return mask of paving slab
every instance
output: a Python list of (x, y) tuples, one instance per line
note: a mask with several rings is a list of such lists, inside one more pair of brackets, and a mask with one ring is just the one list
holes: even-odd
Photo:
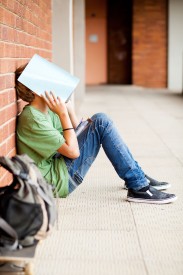
[(170, 192), (174, 192), (178, 195), (178, 199), (175, 203), (166, 205), (152, 205), (136, 203), (130, 203), (126, 201), (126, 192), (123, 188), (124, 181), (119, 178), (102, 150), (82, 184), (78, 189), (65, 199), (57, 199), (58, 213), (58, 219), (53, 233), (39, 246), (35, 263), (36, 275), (143, 275), (183, 275), (183, 269), (183, 97), (179, 94), (172, 93), (166, 89), (162, 90), (145, 89), (140, 87), (115, 85), (105, 86), (88, 87), (85, 99), (78, 112), (78, 116), (86, 118), (97, 112), (105, 112), (115, 121), (120, 133), (143, 169), (149, 175), (161, 180), (169, 181), (172, 185)]

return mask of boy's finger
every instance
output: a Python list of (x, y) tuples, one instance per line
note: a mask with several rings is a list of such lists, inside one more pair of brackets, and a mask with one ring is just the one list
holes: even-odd
[(50, 93), (55, 101), (57, 101), (57, 98), (54, 92), (50, 91)]
[(45, 95), (44, 95), (49, 101), (51, 98), (50, 94), (46, 91), (45, 90)]
[(50, 102), (48, 103), (53, 104), (55, 100), (53, 97), (54, 96), (50, 93), (52, 92), (48, 93), (49, 92), (45, 91), (46, 99)]
[(57, 95), (57, 99), (59, 103), (63, 103), (62, 99), (58, 96)]

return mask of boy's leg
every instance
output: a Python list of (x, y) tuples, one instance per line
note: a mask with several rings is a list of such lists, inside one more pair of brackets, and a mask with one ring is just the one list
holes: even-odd
[(148, 183), (144, 173), (137, 163), (134, 159), (126, 145), (119, 134), (111, 119), (104, 114), (100, 113), (92, 116), (92, 121), (89, 125), (87, 129), (78, 137), (78, 141), (80, 149), (80, 157), (74, 160), (65, 157), (66, 165), (67, 165), (70, 177), (70, 193), (81, 183), (89, 168), (95, 159), (99, 151), (101, 144), (107, 156), (111, 162), (119, 176), (127, 182), (129, 188), (136, 190), (138, 190), (148, 185)]
[[(145, 174), (147, 180), (148, 180), (149, 185), (153, 187), (157, 190), (165, 190), (171, 187), (171, 184), (167, 182), (161, 181), (159, 181), (151, 177), (146, 174), (146, 176)], [(126, 184), (125, 182), (123, 188), (127, 190), (128, 189)]]
[(144, 173), (137, 163), (134, 159), (125, 143), (123, 141), (113, 123), (105, 114), (100, 113), (92, 116), (92, 121), (86, 130), (79, 136), (78, 140), (80, 151), (80, 157), (74, 160), (65, 158), (66, 164), (68, 168), (70, 178), (69, 185), (69, 192), (71, 192), (81, 183), (89, 168), (95, 159), (99, 151), (101, 144), (107, 156), (111, 162), (119, 176), (127, 183), (127, 187), (129, 188), (126, 200), (136, 202), (157, 203), (161, 204), (175, 201), (178, 198), (173, 194), (168, 194), (161, 192), (150, 186), (146, 178)]

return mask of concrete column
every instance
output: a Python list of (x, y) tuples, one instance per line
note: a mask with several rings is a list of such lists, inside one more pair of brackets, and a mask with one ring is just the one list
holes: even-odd
[(73, 0), (53, 0), (52, 3), (52, 12), (53, 10), (52, 19), (52, 33), (53, 53), (53, 62), (60, 66), (66, 70), (71, 73), (73, 73)]
[(52, 17), (52, 32), (53, 54), (53, 62), (60, 66), (72, 74), (80, 78), (80, 82), (78, 86), (75, 91), (74, 96), (77, 107), (83, 98), (85, 91), (85, 4), (85, 0), (52, 0), (52, 8), (53, 12)]
[(169, 25), (168, 32), (168, 88), (172, 90), (178, 91), (182, 91), (183, 89), (183, 30), (182, 32), (183, 26), (183, 1), (181, 0), (169, 0), (169, 22), (168, 27)]
[(85, 94), (85, 0), (74, 0), (73, 5), (73, 11), (74, 15), (73, 20), (73, 29), (74, 37), (73, 35), (74, 55), (74, 73), (79, 79), (80, 77), (80, 82), (78, 86), (75, 91), (75, 98), (76, 106), (80, 106), (79, 105), (82, 101)]

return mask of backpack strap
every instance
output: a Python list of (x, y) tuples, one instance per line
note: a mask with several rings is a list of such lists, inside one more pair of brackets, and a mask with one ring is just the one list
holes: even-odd
[(12, 160), (14, 158), (10, 159), (7, 157), (0, 157), (0, 166), (4, 167), (6, 169), (15, 176), (22, 178), (23, 180), (28, 178), (28, 175), (27, 170), (25, 171), (20, 168), (22, 167), (18, 167)]
[[(15, 250), (19, 247), (18, 242), (18, 236), (16, 232), (4, 219), (0, 217), (0, 228), (4, 230), (3, 231), (11, 237), (12, 237), (13, 241), (14, 241), (13, 244), (10, 244), (4, 243), (4, 247), (3, 248), (11, 250)], [(0, 240), (1, 242), (1, 238), (0, 236)], [(3, 239), (2, 240), (3, 242)]]
[(22, 158), (26, 157), (23, 155), (21, 156), (17, 155), (13, 157), (12, 156), (12, 160), (16, 162), (17, 161), (20, 165), (22, 168), (21, 173), (20, 171), (19, 177), (23, 180), (28, 180), (29, 178), (29, 166), (24, 159), (23, 161)]
[[(10, 160), (8, 157), (0, 157), (0, 164), (10, 172), (12, 173), (14, 177), (17, 177), (23, 180), (24, 181), (26, 181), (31, 185), (35, 186), (39, 194), (43, 199), (45, 201), (50, 205), (52, 205), (52, 203), (50, 199), (45, 193), (36, 181), (33, 182), (30, 177), (29, 172), (30, 174), (30, 162), (32, 166), (33, 162), (34, 163), (28, 156), (24, 155), (21, 156), (17, 155), (11, 158)], [(16, 165), (17, 161), (19, 165)]]

